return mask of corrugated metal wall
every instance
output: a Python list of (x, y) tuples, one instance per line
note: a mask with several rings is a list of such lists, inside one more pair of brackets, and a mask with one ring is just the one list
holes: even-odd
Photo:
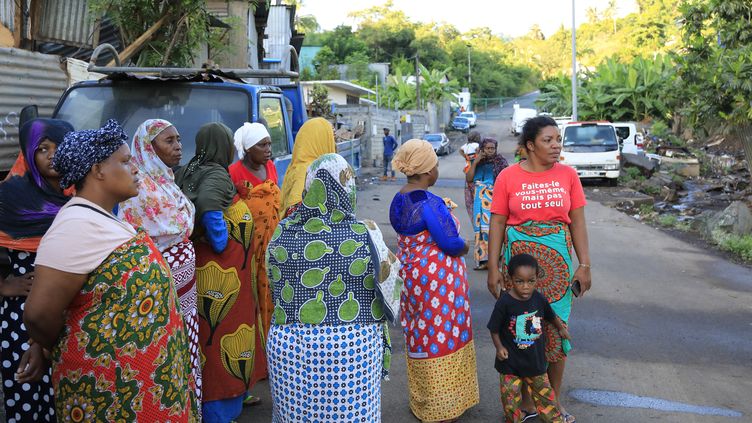
[(68, 45), (85, 46), (90, 46), (92, 41), (91, 37), (94, 26), (94, 22), (90, 17), (88, 13), (88, 4), (87, 0), (47, 0), (41, 3), (43, 4), (36, 38), (43, 41), (58, 42)]
[(0, 0), (0, 23), (1, 23), (12, 32), (14, 32), (15, 22), (16, 0)]
[[(269, 66), (273, 69), (289, 69), (289, 45), (292, 34), (292, 30), (290, 26), (290, 16), (291, 10), (288, 6), (280, 5), (274, 5), (270, 7), (265, 34), (267, 37), (264, 41), (264, 47), (267, 58), (282, 60), (280, 64), (276, 64)], [(271, 84), (282, 84), (289, 83), (289, 79), (275, 78), (271, 80)]]
[(18, 114), (24, 106), (35, 104), (39, 106), (39, 113), (41, 117), (50, 117), (59, 98), (67, 87), (67, 77), (60, 64), (60, 57), (51, 55), (10, 48), (0, 48), (0, 172), (9, 170), (16, 158), (19, 150), (18, 141)]

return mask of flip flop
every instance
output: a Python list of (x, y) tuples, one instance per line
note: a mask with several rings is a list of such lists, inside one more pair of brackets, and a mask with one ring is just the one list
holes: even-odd
[(525, 422), (533, 419), (537, 417), (538, 417), (538, 415), (537, 411), (530, 412), (525, 410), (521, 410), (524, 415), (520, 421), (521, 422)]
[(262, 400), (258, 397), (248, 394), (244, 400), (243, 401), (243, 405), (246, 406), (253, 406), (259, 404)]
[(575, 423), (576, 421), (575, 417), (572, 415), (568, 413), (563, 413), (564, 422), (567, 423)]

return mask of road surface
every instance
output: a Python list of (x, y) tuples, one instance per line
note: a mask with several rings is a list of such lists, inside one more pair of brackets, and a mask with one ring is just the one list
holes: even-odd
[[(563, 386), (566, 407), (581, 422), (629, 423), (654, 421), (691, 423), (752, 422), (752, 269), (735, 264), (639, 222), (617, 211), (591, 201), (586, 209), (593, 268), (593, 290), (575, 301), (570, 326), (573, 344)], [(486, 273), (469, 270), (471, 301), (481, 395), (481, 402), (462, 417), (459, 422), (499, 422), (502, 414), (498, 391), (498, 376), (493, 367), (494, 349), (485, 326), (493, 306), (492, 298), (486, 289)], [(382, 417), (384, 422), (417, 422), (408, 408), (403, 339), (399, 327), (391, 327), (393, 350), (391, 380), (382, 383)], [(372, 218), (380, 224), (388, 245), (396, 248), (396, 235), (388, 223), (388, 207), (393, 196), (402, 184), (365, 182), (358, 195), (358, 218)], [(456, 152), (440, 160), (440, 179), (433, 191), (440, 196), (450, 196), (460, 207), (456, 210), (465, 239), (473, 240), (472, 228), (463, 206), (462, 160)], [(510, 159), (516, 141), (509, 135), (509, 118), (492, 121), (479, 120), (478, 129), (485, 135), (495, 135), (501, 142), (501, 151)], [(259, 406), (246, 407), (240, 422), (267, 422), (271, 420), (271, 404), (267, 382), (261, 382), (253, 391), (263, 399)], [(467, 263), (472, 267), (471, 253)]]

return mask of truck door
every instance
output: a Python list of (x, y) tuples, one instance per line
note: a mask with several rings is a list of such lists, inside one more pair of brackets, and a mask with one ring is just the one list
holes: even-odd
[(285, 173), (290, 163), (291, 159), (293, 140), (290, 125), (282, 95), (278, 93), (267, 93), (261, 92), (259, 96), (258, 108), (259, 116), (265, 120), (269, 131), (272, 143), (272, 158), (275, 164), (279, 179), (279, 185), (282, 185)]

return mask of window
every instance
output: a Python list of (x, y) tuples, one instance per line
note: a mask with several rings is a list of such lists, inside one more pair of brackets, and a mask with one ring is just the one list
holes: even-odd
[(123, 127), (130, 140), (138, 126), (148, 119), (158, 118), (167, 120), (173, 124), (180, 134), (183, 150), (181, 164), (185, 165), (195, 154), (195, 136), (201, 126), (210, 122), (221, 122), (228, 126), (233, 132), (249, 118), (249, 95), (243, 90), (165, 82), (160, 84), (133, 82), (124, 82), (114, 85), (106, 85), (74, 88), (66, 98), (55, 117), (69, 121), (76, 130), (99, 128), (110, 118), (116, 119)]
[(346, 104), (349, 105), (358, 105), (360, 102), (360, 98), (357, 96), (355, 96), (347, 94), (346, 97)]
[(624, 140), (628, 139), (630, 135), (630, 128), (625, 126), (621, 126), (623, 127), (615, 127), (618, 137)]
[(287, 137), (287, 133), (285, 123), (283, 112), (284, 109), (281, 97), (262, 96), (259, 101), (259, 111), (261, 116), (266, 122), (272, 142), (272, 156), (275, 158), (290, 154)]

